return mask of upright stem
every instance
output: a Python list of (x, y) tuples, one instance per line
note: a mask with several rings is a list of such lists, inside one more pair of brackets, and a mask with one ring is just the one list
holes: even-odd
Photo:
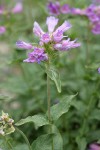
[(86, 63), (88, 66), (89, 62), (89, 31), (90, 33), (89, 28), (89, 20), (87, 26), (87, 31), (86, 44)]
[[(51, 119), (50, 108), (51, 103), (50, 96), (50, 79), (47, 73), (47, 97), (48, 109), (48, 118), (50, 123), (51, 123)], [(49, 70), (50, 64), (49, 65), (50, 62), (48, 60), (48, 66), (47, 70)]]
[[(50, 108), (51, 104), (50, 93), (50, 79), (48, 75), (48, 73), (47, 74), (47, 96), (48, 110), (48, 116), (49, 122), (51, 125), (51, 117)], [(48, 60), (47, 72), (49, 71), (50, 67), (50, 62)], [(53, 139), (52, 137), (52, 150), (54, 150), (54, 146)], [(52, 133), (52, 126), (50, 125), (50, 131), (48, 132)]]

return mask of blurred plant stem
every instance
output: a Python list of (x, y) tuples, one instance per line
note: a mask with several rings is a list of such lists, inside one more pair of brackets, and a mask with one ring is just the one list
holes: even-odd
[(29, 150), (32, 150), (31, 146), (28, 139), (24, 133), (19, 129), (16, 127), (16, 129), (22, 136), (26, 142), (27, 146), (28, 146)]
[[(47, 73), (47, 97), (48, 109), (48, 117), (50, 124), (51, 122), (51, 121), (50, 108), (51, 103), (50, 96), (50, 79)], [(47, 70), (49, 70), (50, 66), (50, 62), (48, 60), (48, 66)]]
[(83, 123), (80, 131), (80, 135), (81, 137), (85, 135), (86, 135), (85, 132), (86, 128), (88, 125), (87, 126), (88, 122), (87, 123), (89, 116), (89, 115), (91, 111), (92, 106), (94, 105), (93, 102), (94, 102), (93, 97), (89, 100), (89, 103), (88, 103), (86, 111), (85, 111)]
[[(52, 129), (51, 120), (50, 108), (51, 104), (50, 93), (50, 79), (48, 73), (47, 74), (47, 96), (48, 110), (48, 117), (50, 125), (50, 133), (52, 133)], [(50, 68), (50, 60), (48, 60), (47, 69), (48, 71)], [(52, 150), (54, 150), (53, 137), (52, 139)]]
[(87, 28), (86, 33), (87, 31), (86, 36), (86, 65), (90, 64), (89, 63), (90, 56), (88, 55), (90, 55), (89, 52), (89, 42), (90, 42), (89, 38), (90, 34), (89, 36), (90, 30), (89, 19), (87, 23)]
[(4, 136), (4, 139), (10, 150), (13, 150), (13, 146), (11, 144), (8, 140), (6, 136)]

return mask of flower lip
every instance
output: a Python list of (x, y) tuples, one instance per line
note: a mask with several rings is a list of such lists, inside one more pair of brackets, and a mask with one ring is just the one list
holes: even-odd
[(41, 63), (39, 62), (44, 61), (48, 59), (48, 55), (45, 53), (43, 48), (34, 47), (34, 51), (28, 54), (28, 58), (23, 61), (23, 62), (34, 63)]

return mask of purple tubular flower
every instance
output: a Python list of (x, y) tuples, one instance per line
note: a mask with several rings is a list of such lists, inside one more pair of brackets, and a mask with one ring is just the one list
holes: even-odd
[(71, 42), (69, 37), (67, 40), (64, 40), (60, 42), (62, 43), (58, 43), (54, 45), (55, 50), (64, 51), (66, 51), (72, 48), (76, 48), (80, 46), (81, 44), (80, 43), (76, 43), (76, 40), (72, 41)]
[(11, 11), (12, 13), (16, 14), (17, 13), (21, 13), (23, 10), (23, 6), (21, 2), (18, 2), (15, 6)]
[(25, 43), (27, 42), (21, 41), (20, 40), (16, 42), (17, 47), (23, 49), (32, 49), (34, 47), (29, 43)]
[(100, 6), (100, 0), (92, 0), (92, 3), (97, 4), (99, 4)]
[(94, 24), (92, 29), (92, 33), (96, 34), (100, 34), (100, 24), (96, 23), (98, 24)]
[(53, 33), (53, 40), (56, 42), (60, 42), (63, 38), (63, 32), (58, 30), (57, 32)]
[(100, 66), (98, 69), (98, 73), (100, 74)]
[(88, 7), (87, 7), (86, 11), (86, 15), (89, 16), (94, 13), (95, 7), (95, 6), (96, 5), (92, 4)]
[(4, 26), (0, 26), (0, 35), (5, 33), (6, 32), (6, 28)]
[(86, 15), (86, 13), (85, 9), (75, 8), (71, 8), (71, 14), (76, 15)]
[(40, 40), (42, 41), (40, 42), (46, 43), (50, 42), (51, 39), (48, 33), (46, 33), (42, 35)]
[(41, 28), (37, 22), (34, 22), (33, 32), (36, 36), (41, 37), (44, 33), (44, 32)]
[(0, 14), (1, 16), (4, 12), (4, 7), (2, 6), (0, 6)]
[(68, 30), (68, 29), (72, 27), (70, 23), (66, 21), (61, 25), (61, 26), (57, 28), (55, 32), (53, 34), (53, 38), (55, 42), (60, 42), (61, 41), (63, 37), (63, 33)]
[(40, 63), (42, 61), (48, 60), (48, 57), (46, 53), (44, 53), (44, 49), (42, 48), (35, 47), (33, 52), (32, 52), (28, 54), (28, 58), (23, 61), (23, 62), (32, 63)]
[(59, 15), (60, 13), (60, 6), (59, 2), (54, 3), (50, 2), (47, 6), (48, 9), (52, 15)]
[(90, 150), (100, 150), (100, 144), (95, 143), (91, 143), (93, 144), (90, 144), (89, 149)]
[(72, 27), (70, 23), (66, 21), (59, 27), (58, 27), (54, 33), (60, 31), (64, 32), (71, 28)]
[(70, 13), (70, 9), (71, 10), (68, 4), (64, 4), (61, 8), (60, 10), (62, 14), (65, 14)]
[(58, 19), (52, 16), (48, 17), (47, 16), (46, 25), (47, 23), (49, 33), (52, 33), (53, 32), (55, 27), (58, 23)]

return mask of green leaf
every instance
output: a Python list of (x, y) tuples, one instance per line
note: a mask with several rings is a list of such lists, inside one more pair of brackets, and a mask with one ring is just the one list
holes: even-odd
[(27, 146), (27, 144), (17, 144), (17, 146), (12, 149), (15, 150), (23, 150), (21, 149), (25, 150), (29, 150)]
[(33, 142), (31, 148), (32, 146), (32, 150), (51, 150), (52, 148), (52, 139), (54, 135), (52, 134), (47, 134), (43, 135), (39, 137)]
[(61, 135), (59, 131), (56, 126), (53, 125), (52, 128), (52, 133), (56, 134), (55, 135), (53, 138), (54, 150), (63, 150), (63, 140)]
[(42, 126), (50, 124), (49, 123), (49, 122), (46, 116), (41, 114), (38, 115), (30, 116), (24, 119), (22, 119), (15, 124), (17, 126), (19, 126), (25, 124), (29, 122), (33, 122), (34, 124), (37, 128)]
[(6, 135), (9, 134), (13, 133), (15, 130), (16, 129), (12, 126), (6, 130)]
[(94, 109), (91, 114), (90, 119), (93, 119), (100, 120), (100, 109)]
[(100, 63), (94, 63), (88, 66), (85, 67), (88, 69), (94, 69), (92, 70), (99, 68), (100, 67)]
[(72, 103), (73, 98), (77, 95), (76, 93), (76, 95), (66, 96), (67, 97), (62, 100), (57, 104), (51, 107), (51, 116), (53, 121), (55, 121), (56, 120), (64, 114), (67, 113)]
[(81, 137), (77, 137), (76, 139), (77, 145), (78, 143), (79, 150), (85, 150), (86, 148), (87, 143), (86, 138), (82, 137), (81, 139)]
[(46, 73), (47, 73), (50, 78), (50, 79), (54, 81), (56, 86), (59, 93), (61, 93), (61, 83), (60, 76), (59, 72), (52, 67), (51, 66), (49, 70), (47, 69)]

